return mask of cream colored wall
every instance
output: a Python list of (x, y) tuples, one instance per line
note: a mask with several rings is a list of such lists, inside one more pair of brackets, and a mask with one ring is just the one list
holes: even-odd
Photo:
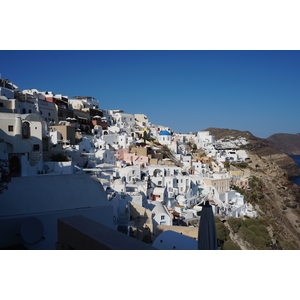
[(195, 239), (198, 240), (198, 227), (193, 227), (177, 226), (159, 225), (158, 225), (156, 229), (155, 237), (156, 237), (163, 232), (169, 230), (176, 232)]

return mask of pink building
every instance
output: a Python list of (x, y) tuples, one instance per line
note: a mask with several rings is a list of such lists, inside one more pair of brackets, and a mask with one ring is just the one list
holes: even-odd
[(119, 156), (116, 156), (118, 160), (124, 161), (126, 164), (131, 165), (135, 165), (142, 166), (144, 163), (144, 166), (148, 165), (149, 161), (149, 159), (147, 156), (139, 155), (138, 155), (134, 153), (129, 153), (129, 149), (127, 148), (125, 149), (120, 149), (116, 150), (116, 154)]
[(127, 164), (134, 165), (139, 165), (137, 166), (145, 165), (146, 167), (147, 163), (148, 165), (149, 159), (147, 156), (137, 155), (134, 153), (128, 153), (124, 155), (124, 160)]
[(115, 151), (115, 155), (116, 154), (118, 155), (116, 156), (118, 160), (122, 160), (123, 162), (124, 158), (124, 155), (129, 153), (129, 148), (124, 148), (126, 149), (118, 149)]

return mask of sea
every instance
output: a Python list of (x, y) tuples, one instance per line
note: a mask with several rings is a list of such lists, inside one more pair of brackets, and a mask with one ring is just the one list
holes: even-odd
[[(300, 155), (290, 155), (291, 159), (292, 157), (293, 159), (298, 165), (300, 168)], [(291, 177), (291, 181), (294, 183), (295, 183), (300, 186), (300, 177)]]

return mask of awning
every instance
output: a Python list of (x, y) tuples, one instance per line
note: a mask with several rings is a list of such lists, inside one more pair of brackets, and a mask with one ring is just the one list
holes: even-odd
[(76, 117), (80, 119), (87, 120), (87, 118), (85, 116), (77, 114), (75, 114)]

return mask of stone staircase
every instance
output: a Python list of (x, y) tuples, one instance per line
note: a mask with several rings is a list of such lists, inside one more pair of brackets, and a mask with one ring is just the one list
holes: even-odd
[(29, 162), (32, 167), (36, 166), (41, 158), (41, 153), (39, 152), (31, 152), (29, 155)]
[(178, 167), (183, 167), (183, 163), (182, 163), (175, 158), (173, 154), (169, 151), (163, 150), (163, 149), (161, 150), (164, 155), (168, 158)]

